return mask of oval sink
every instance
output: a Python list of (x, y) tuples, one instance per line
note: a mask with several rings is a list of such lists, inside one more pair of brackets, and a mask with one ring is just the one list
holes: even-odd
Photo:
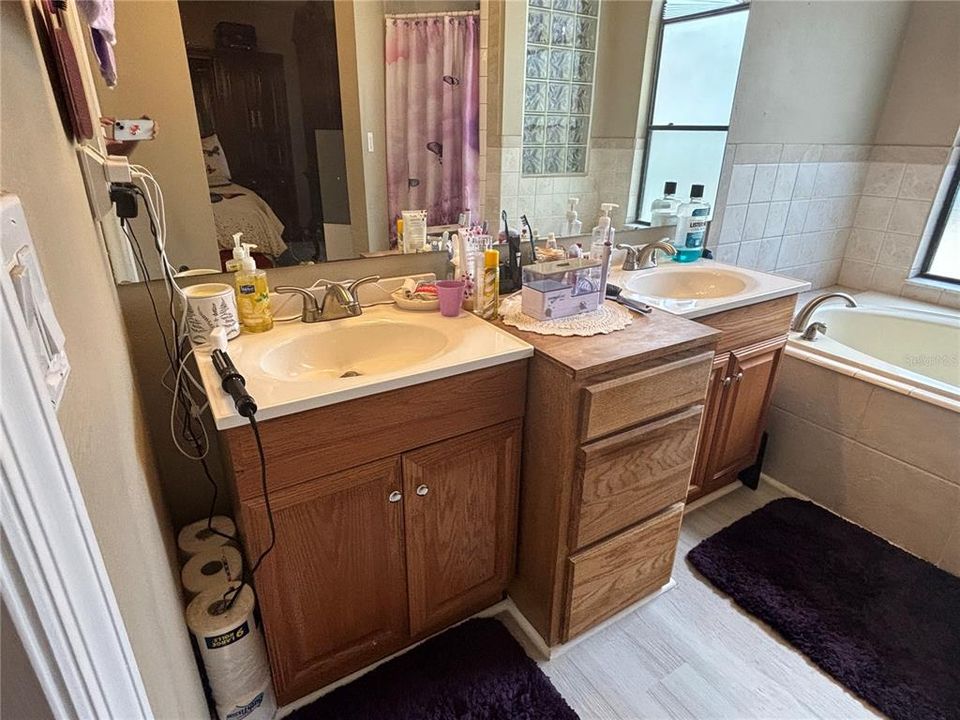
[(444, 350), (448, 342), (446, 335), (435, 329), (402, 322), (377, 321), (360, 324), (346, 324), (336, 328), (294, 337), (266, 351), (260, 361), (262, 371), (277, 379), (297, 381), (377, 375), (395, 372), (432, 358)]
[(650, 297), (684, 300), (721, 298), (736, 295), (748, 289), (752, 283), (749, 277), (732, 271), (707, 268), (698, 268), (680, 269), (666, 268), (643, 272), (625, 282), (626, 288), (635, 293)]

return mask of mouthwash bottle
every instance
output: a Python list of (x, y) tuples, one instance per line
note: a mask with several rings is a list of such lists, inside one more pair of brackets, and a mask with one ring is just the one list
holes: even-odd
[(673, 181), (666, 181), (664, 187), (663, 196), (654, 200), (651, 204), (651, 227), (659, 227), (676, 224), (677, 212), (680, 202), (676, 196), (677, 183)]
[(710, 204), (703, 201), (704, 185), (696, 184), (691, 186), (690, 201), (681, 204), (677, 211), (677, 224), (673, 244), (677, 252), (673, 258), (674, 262), (692, 262), (698, 260), (702, 255), (705, 239), (708, 220), (711, 208)]

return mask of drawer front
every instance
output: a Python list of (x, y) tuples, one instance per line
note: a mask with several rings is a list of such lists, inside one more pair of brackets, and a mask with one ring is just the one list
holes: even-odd
[(578, 502), (575, 506), (572, 527), (571, 548), (581, 548), (642, 520), (685, 498), (690, 480), (699, 432), (703, 407), (696, 405), (674, 415), (583, 446), (578, 453)]
[(581, 424), (581, 439), (588, 441), (703, 401), (714, 354), (709, 351), (689, 355), (585, 387), (583, 393)]
[(666, 584), (670, 578), (683, 511), (683, 503), (677, 503), (659, 515), (604, 542), (569, 558), (566, 613), (563, 637), (564, 642), (603, 621)]

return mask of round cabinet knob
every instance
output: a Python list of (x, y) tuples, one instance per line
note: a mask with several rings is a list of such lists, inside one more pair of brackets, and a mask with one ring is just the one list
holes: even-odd
[(389, 502), (394, 503), (399, 502), (402, 498), (402, 494), (399, 490), (394, 490), (389, 494), (388, 498)]
[(744, 373), (741, 371), (739, 372), (738, 372), (735, 378), (737, 383), (739, 383), (742, 381)]
[(723, 379), (722, 383), (723, 387), (728, 387), (731, 383), (732, 379), (728, 376)]
[(425, 484), (420, 484), (415, 491), (417, 495), (422, 497), (427, 495), (429, 491), (429, 487)]

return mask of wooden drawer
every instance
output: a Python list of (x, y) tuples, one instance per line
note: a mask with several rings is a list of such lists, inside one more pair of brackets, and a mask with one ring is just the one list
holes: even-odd
[(713, 359), (713, 351), (684, 355), (674, 360), (590, 385), (583, 389), (581, 424), (581, 438), (585, 441), (591, 440), (703, 401)]
[(685, 498), (689, 484), (698, 438), (703, 406), (696, 405), (676, 414), (583, 446), (579, 451), (570, 547), (581, 548), (642, 520)]
[(683, 503), (677, 503), (662, 513), (612, 538), (569, 558), (568, 562), (567, 599), (563, 637), (564, 642), (608, 618), (666, 584), (670, 578), (683, 511)]

